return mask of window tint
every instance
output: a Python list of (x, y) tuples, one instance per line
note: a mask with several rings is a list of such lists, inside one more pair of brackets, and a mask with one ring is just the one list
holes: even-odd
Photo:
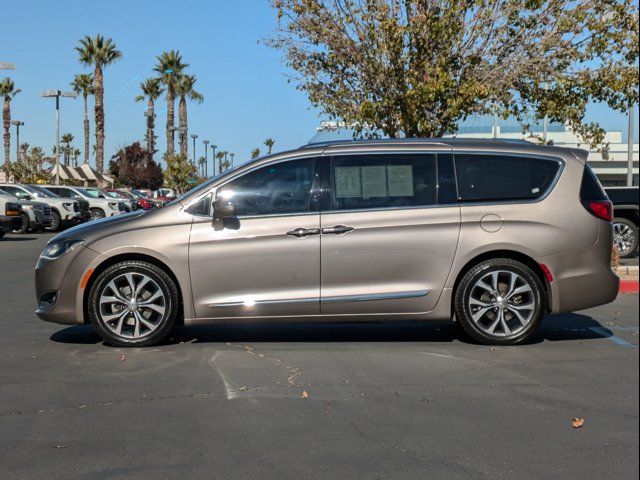
[(10, 194), (17, 197), (24, 194), (21, 190), (15, 187), (7, 185), (7, 186), (2, 187), (4, 191), (5, 191)]
[(499, 155), (490, 155), (456, 154), (455, 159), (459, 196), (462, 201), (491, 201), (529, 199), (535, 199), (541, 197), (547, 190), (554, 178), (560, 166), (558, 162), (547, 160), (523, 157)]
[(608, 200), (608, 197), (596, 176), (593, 172), (589, 165), (585, 165), (581, 184), (580, 197), (582, 200), (591, 201), (601, 201)]
[(227, 199), (234, 205), (238, 216), (248, 216), (276, 214), (304, 213), (316, 208), (312, 205), (312, 190), (315, 176), (314, 169), (315, 159), (311, 158), (278, 163), (260, 168), (226, 184), (217, 193), (217, 197)]
[(457, 203), (458, 199), (454, 165), (453, 160), (453, 155), (449, 154), (437, 154), (438, 170), (438, 204), (448, 204)]
[(330, 176), (332, 195), (332, 208), (336, 210), (423, 206), (436, 204), (436, 156), (432, 154), (422, 154), (420, 155), (373, 155), (339, 156), (332, 158)]

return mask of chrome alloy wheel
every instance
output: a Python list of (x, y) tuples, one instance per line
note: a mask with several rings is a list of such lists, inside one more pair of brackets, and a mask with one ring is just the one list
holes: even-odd
[(614, 239), (614, 244), (617, 248), (621, 256), (625, 256), (631, 253), (631, 250), (635, 244), (635, 236), (636, 234), (632, 228), (628, 225), (624, 223), (614, 223), (613, 227)]
[(100, 318), (106, 327), (118, 336), (127, 338), (138, 339), (149, 335), (160, 326), (167, 307), (167, 301), (162, 289), (154, 280), (145, 274), (136, 272), (129, 272), (117, 276), (104, 286), (100, 294), (98, 311)]
[(521, 276), (513, 272), (505, 270), (495, 270), (484, 275), (475, 283), (470, 292), (467, 304), (471, 317), (479, 329), (489, 335), (503, 338), (514, 336), (523, 330), (533, 318), (537, 306), (532, 286)]

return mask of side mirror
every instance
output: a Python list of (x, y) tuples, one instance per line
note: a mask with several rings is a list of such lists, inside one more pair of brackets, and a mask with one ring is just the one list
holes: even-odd
[(232, 218), (236, 216), (235, 206), (225, 199), (217, 198), (212, 202), (213, 212), (213, 220), (223, 220), (228, 218)]

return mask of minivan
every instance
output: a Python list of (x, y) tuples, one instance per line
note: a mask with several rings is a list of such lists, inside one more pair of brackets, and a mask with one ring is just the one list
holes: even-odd
[(455, 320), (473, 340), (487, 344), (516, 344), (524, 342), (535, 332), (545, 314), (575, 311), (611, 302), (618, 294), (619, 280), (610, 267), (612, 244), (612, 206), (587, 162), (587, 152), (577, 149), (542, 146), (516, 141), (441, 139), (404, 139), (316, 144), (250, 161), (207, 181), (158, 210), (138, 211), (74, 227), (52, 238), (39, 258), (36, 269), (37, 314), (44, 320), (65, 324), (92, 324), (107, 343), (120, 346), (148, 346), (163, 340), (176, 325), (198, 325), (219, 322), (369, 322)]

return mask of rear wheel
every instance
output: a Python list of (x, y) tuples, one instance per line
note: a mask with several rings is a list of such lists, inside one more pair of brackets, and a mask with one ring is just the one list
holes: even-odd
[(638, 247), (638, 230), (635, 224), (631, 221), (622, 217), (617, 217), (613, 219), (614, 244), (618, 249), (621, 258), (625, 258), (633, 255), (636, 251)]
[(484, 344), (501, 345), (511, 345), (524, 342), (538, 327), (544, 315), (544, 288), (540, 280), (530, 268), (520, 262), (507, 258), (487, 260), (474, 267), (464, 275), (455, 293), (455, 309), (456, 317), (464, 331), (472, 338)]
[(179, 297), (177, 287), (169, 275), (161, 269), (150, 263), (138, 261), (124, 261), (109, 267), (99, 275), (92, 287), (89, 296), (88, 307), (90, 320), (100, 335), (106, 342), (118, 346), (148, 346), (159, 342), (165, 338), (176, 323)]

